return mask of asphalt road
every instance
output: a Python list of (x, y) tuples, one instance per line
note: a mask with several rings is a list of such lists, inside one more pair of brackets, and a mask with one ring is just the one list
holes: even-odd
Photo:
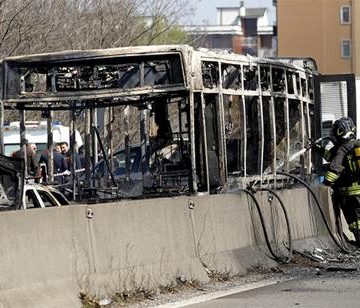
[(284, 308), (291, 307), (313, 307), (320, 308), (324, 307), (335, 308), (360, 307), (360, 248), (350, 253), (345, 253), (334, 250), (325, 250), (316, 248), (314, 251), (296, 252), (289, 264), (281, 264), (277, 267), (271, 268), (258, 267), (249, 272), (248, 275), (235, 277), (228, 280), (214, 281), (199, 287), (188, 288), (184, 291), (172, 294), (164, 294), (163, 298), (159, 298), (146, 306), (161, 308), (175, 308), (184, 307), (199, 308), (204, 307), (208, 308), (221, 307), (249, 307), (253, 308), (266, 307)]
[(186, 307), (194, 307), (198, 308), (203, 307), (211, 308), (218, 307), (274, 307), (278, 308), (299, 307), (326, 307), (330, 308), (349, 307), (360, 307), (360, 272), (341, 272), (319, 272), (315, 274), (307, 275), (278, 283), (276, 283), (246, 291), (242, 291), (229, 295), (213, 299), (209, 296), (208, 300), (197, 304), (186, 305)]

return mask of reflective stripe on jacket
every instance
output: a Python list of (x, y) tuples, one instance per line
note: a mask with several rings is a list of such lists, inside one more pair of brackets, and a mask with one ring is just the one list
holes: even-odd
[(329, 169), (325, 175), (325, 184), (332, 186), (335, 184), (335, 189), (337, 189), (341, 195), (346, 196), (360, 195), (360, 178), (359, 174), (360, 174), (355, 162), (355, 155), (354, 150), (357, 140), (355, 139), (350, 139), (345, 142), (339, 146), (333, 158), (330, 163)]
[(350, 224), (349, 225), (349, 230), (352, 231), (358, 229), (360, 229), (360, 220), (358, 220)]
[(360, 195), (360, 184), (357, 182), (353, 182), (351, 186), (343, 187), (339, 187), (339, 189), (338, 189), (341, 195), (349, 196)]
[(325, 175), (325, 179), (330, 185), (335, 183), (338, 178), (339, 178), (339, 174), (336, 173), (329, 170), (330, 171), (327, 171)]

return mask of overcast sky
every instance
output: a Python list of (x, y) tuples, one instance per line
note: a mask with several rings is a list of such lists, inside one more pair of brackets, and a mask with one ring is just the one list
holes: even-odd
[[(205, 24), (212, 25), (216, 24), (216, 7), (236, 7), (240, 5), (240, 0), (190, 0), (195, 9), (194, 16), (189, 17), (189, 19), (185, 22), (188, 24), (198, 25)], [(269, 8), (270, 14), (270, 21), (272, 24), (275, 19), (275, 9), (272, 5), (273, 0), (243, 0), (245, 4), (245, 7), (265, 7)]]

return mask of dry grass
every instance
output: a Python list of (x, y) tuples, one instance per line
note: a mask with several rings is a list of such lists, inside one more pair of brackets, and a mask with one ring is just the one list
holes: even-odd
[[(116, 304), (120, 306), (124, 306), (143, 302), (147, 300), (155, 300), (159, 294), (173, 294), (183, 292), (190, 289), (203, 290), (200, 282), (196, 280), (187, 280), (180, 276), (175, 279), (171, 282), (167, 284), (161, 285), (155, 288), (135, 287), (130, 290), (126, 290), (118, 291), (111, 295), (109, 298), (112, 304)], [(82, 291), (79, 294), (79, 298), (84, 308), (96, 308), (101, 307), (101, 300), (94, 295), (89, 293), (90, 292)]]

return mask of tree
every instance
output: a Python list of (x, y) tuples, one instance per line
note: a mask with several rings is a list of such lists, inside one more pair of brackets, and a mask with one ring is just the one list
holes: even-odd
[(72, 49), (92, 49), (140, 45), (171, 43), (187, 43), (187, 38), (178, 25), (179, 20), (183, 17), (192, 13), (192, 8), (189, 4), (189, 0), (0, 0), (0, 56), (6, 56), (57, 51)]

